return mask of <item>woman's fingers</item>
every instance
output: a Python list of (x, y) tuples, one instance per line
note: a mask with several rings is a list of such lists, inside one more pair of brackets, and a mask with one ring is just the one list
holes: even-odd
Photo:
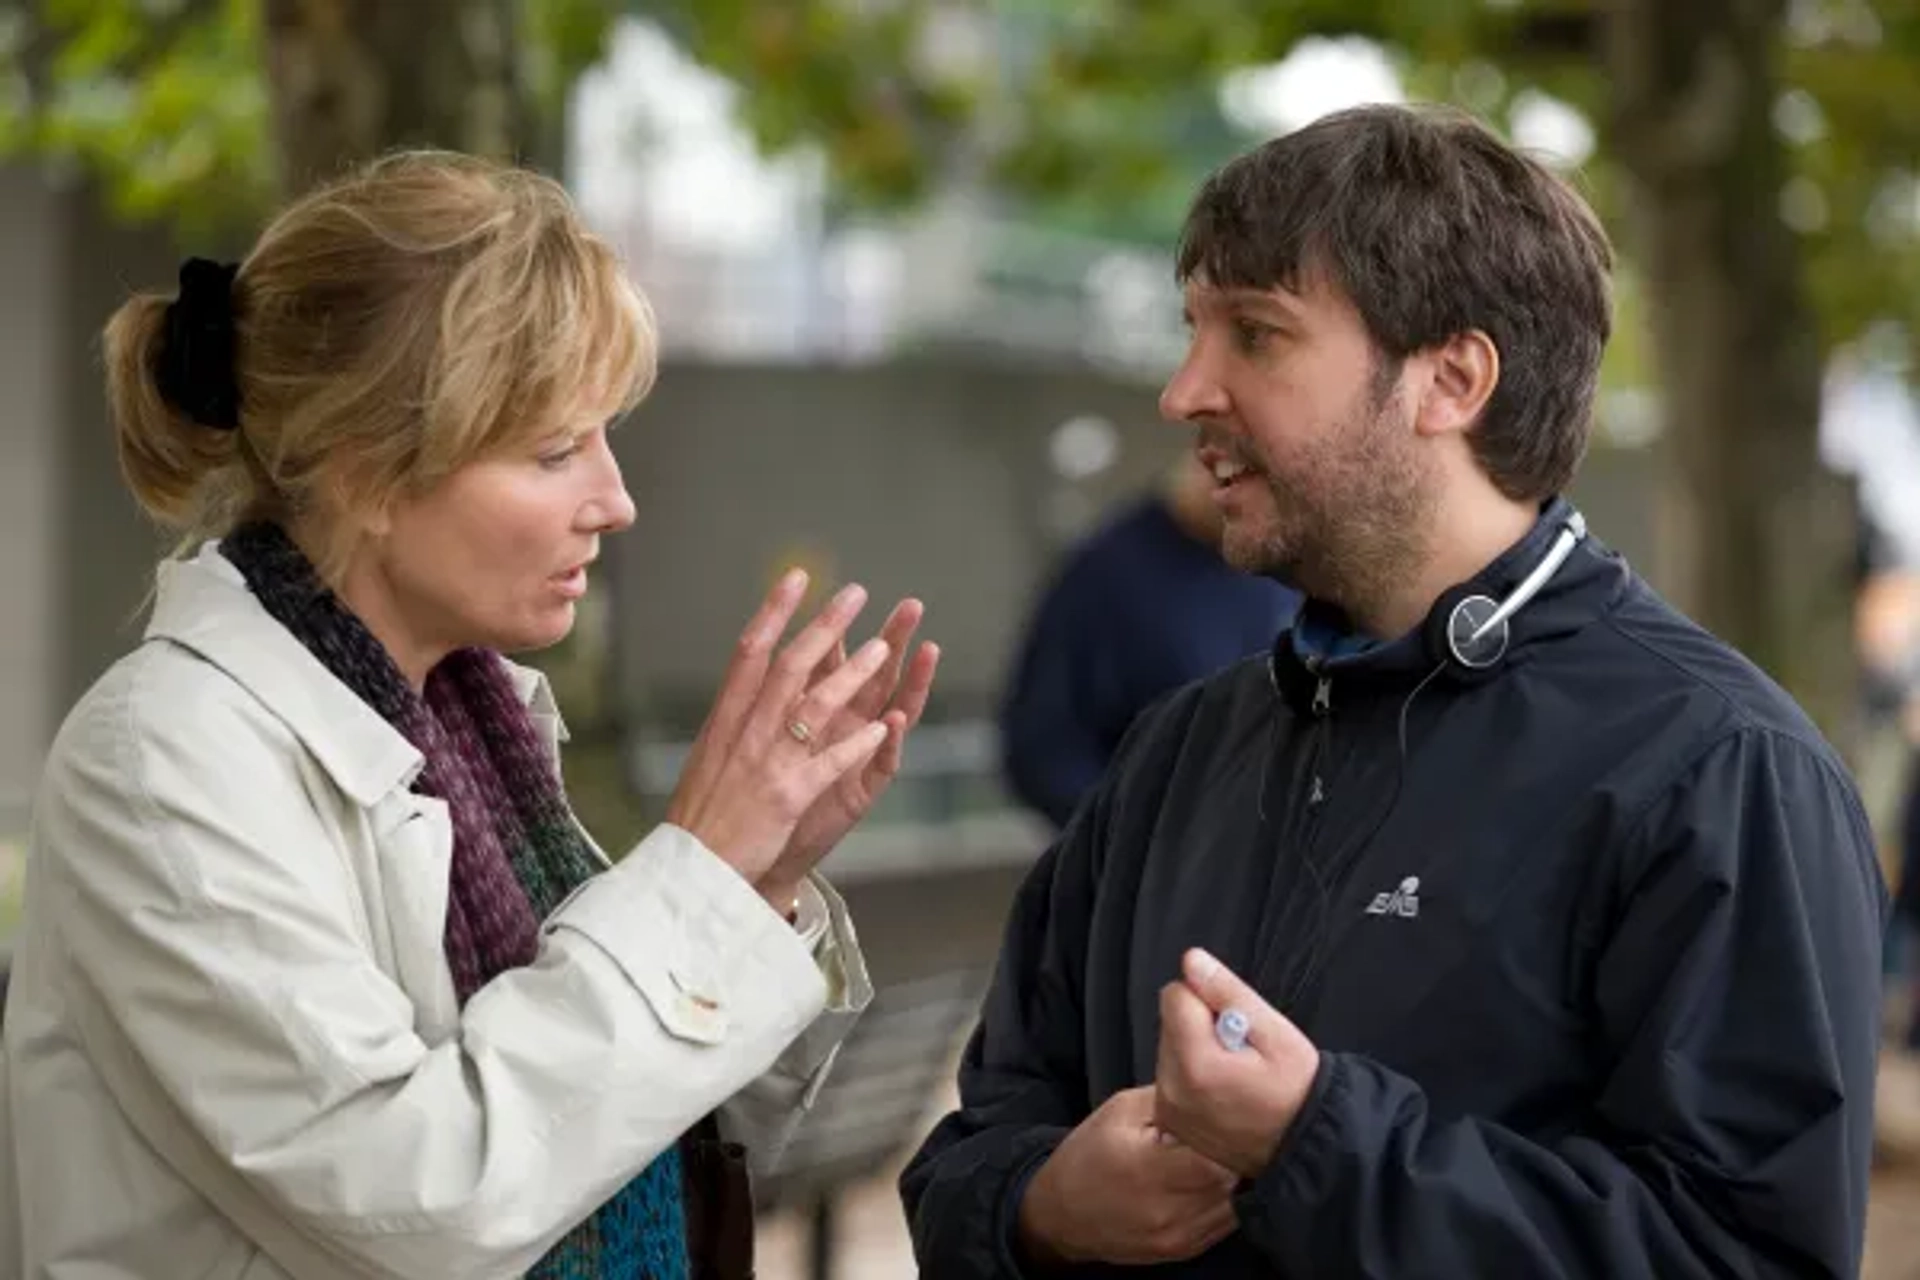
[(723, 759), (730, 751), (761, 690), (776, 647), (804, 595), (809, 579), (803, 570), (793, 569), (783, 576), (766, 597), (741, 634), (714, 703), (696, 741), (688, 763), (689, 772), (703, 758), (717, 751)]
[[(786, 725), (790, 735), (800, 737), (816, 749), (824, 745), (823, 738), (839, 713), (875, 676), (888, 660), (892, 648), (884, 639), (875, 638), (862, 647), (847, 661), (807, 691), (793, 707)], [(794, 726), (803, 727), (805, 734), (795, 733)]]
[(924, 615), (924, 605), (916, 599), (907, 599), (897, 603), (878, 635), (890, 646), (890, 660), (855, 693), (848, 706), (853, 713), (866, 720), (876, 719), (887, 709), (900, 683), (903, 667), (912, 652), (912, 638)]
[(898, 723), (875, 762), (882, 773), (888, 776), (898, 772), (902, 761), (906, 737), (919, 722), (925, 710), (940, 658), (940, 650), (937, 644), (928, 642), (921, 644), (906, 672), (893, 701), (893, 707), (886, 712), (886, 720)]
[[(835, 648), (865, 603), (867, 591), (856, 583), (841, 589), (823, 610), (771, 661), (742, 731), (759, 742), (769, 742), (787, 734), (794, 707), (805, 690), (808, 677)], [(825, 721), (807, 726), (817, 735), (828, 726)]]
[(815, 799), (847, 773), (864, 768), (888, 737), (889, 729), (884, 722), (874, 720), (839, 741), (829, 745), (801, 766), (801, 784), (796, 790)]

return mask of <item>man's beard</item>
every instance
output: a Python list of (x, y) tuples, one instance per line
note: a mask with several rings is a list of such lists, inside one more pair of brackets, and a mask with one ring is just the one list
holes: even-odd
[(1360, 619), (1369, 616), (1418, 570), (1427, 548), (1435, 502), (1434, 481), (1414, 449), (1410, 429), (1398, 396), (1389, 392), (1384, 398), (1366, 397), (1352, 427), (1334, 432), (1326, 444), (1288, 467), (1301, 481), (1293, 484), (1259, 464), (1260, 477), (1272, 496), (1274, 519), (1262, 537), (1249, 539), (1228, 521), (1221, 546), (1224, 557), (1240, 570), (1271, 577)]

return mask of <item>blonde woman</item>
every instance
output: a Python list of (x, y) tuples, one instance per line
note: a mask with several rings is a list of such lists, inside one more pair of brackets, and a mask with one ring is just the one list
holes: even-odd
[(163, 565), (146, 640), (85, 696), (57, 736), (36, 805), (21, 936), (5, 1025), (0, 1104), (0, 1274), (106, 1277), (632, 1277), (659, 1280), (748, 1274), (752, 1228), (742, 1166), (777, 1152), (870, 991), (845, 911), (811, 870), (884, 789), (924, 705), (938, 655), (925, 644), (907, 660), (921, 606), (906, 600), (852, 657), (841, 646), (862, 594), (849, 587), (781, 648), (805, 585), (796, 574), (775, 588), (745, 632), (662, 825), (611, 866), (571, 815), (556, 766), (562, 730), (542, 680), (499, 655), (549, 646), (567, 634), (600, 542), (634, 517), (605, 433), (649, 386), (656, 348), (645, 304), (551, 181), (457, 156), (411, 153), (382, 161), (288, 207), (237, 268), (190, 260), (176, 298), (135, 297), (110, 322), (105, 351), (123, 467), (135, 498), (195, 548)]

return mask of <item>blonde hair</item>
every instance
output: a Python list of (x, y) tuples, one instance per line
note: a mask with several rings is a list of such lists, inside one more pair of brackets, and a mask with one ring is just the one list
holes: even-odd
[(193, 545), (250, 518), (321, 519), (321, 573), (331, 579), (351, 553), (352, 536), (337, 516), (378, 510), (402, 496), (426, 490), (466, 463), (551, 436), (578, 413), (611, 418), (640, 402), (655, 377), (657, 345), (652, 313), (609, 246), (585, 227), (561, 185), (530, 172), (447, 152), (413, 151), (388, 156), (294, 202), (267, 226), (235, 278), (237, 431), (201, 425), (163, 397), (156, 374), (170, 297), (144, 293), (123, 304), (104, 331), (108, 389), (125, 481), (146, 513)]

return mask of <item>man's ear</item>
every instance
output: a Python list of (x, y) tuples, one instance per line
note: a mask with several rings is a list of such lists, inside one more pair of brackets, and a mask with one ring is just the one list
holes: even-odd
[(1416, 418), (1416, 429), (1422, 434), (1435, 436), (1462, 433), (1470, 429), (1479, 419), (1501, 378), (1500, 353), (1490, 337), (1481, 330), (1471, 330), (1454, 336), (1423, 353), (1432, 375)]

